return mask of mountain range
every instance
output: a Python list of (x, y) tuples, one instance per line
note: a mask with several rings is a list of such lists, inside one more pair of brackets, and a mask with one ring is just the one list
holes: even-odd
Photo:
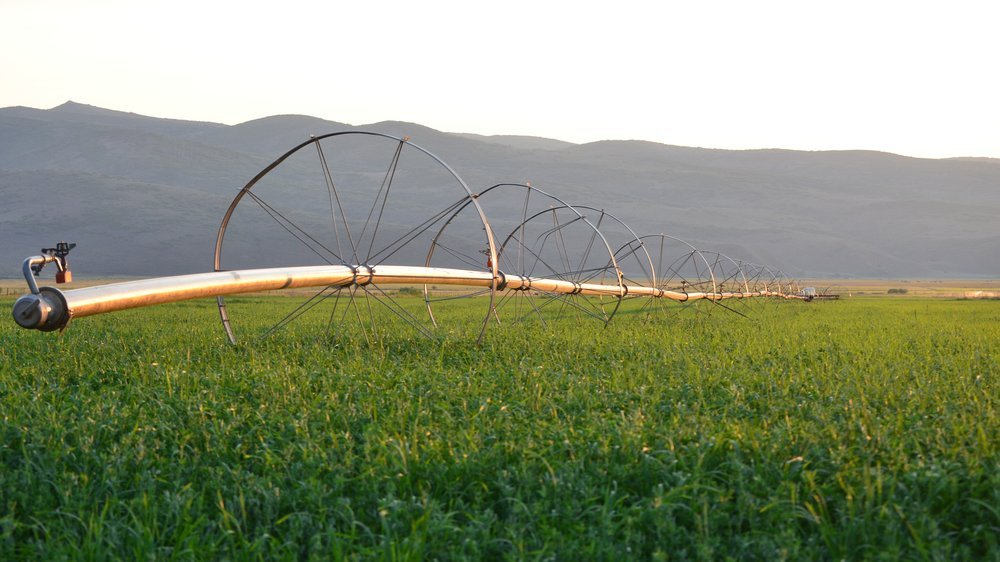
[[(718, 150), (622, 140), (577, 144), (546, 138), (449, 133), (410, 123), (390, 121), (358, 126), (299, 115), (272, 116), (235, 125), (156, 118), (69, 102), (49, 110), (11, 106), (0, 110), (0, 277), (18, 277), (23, 259), (62, 239), (79, 244), (70, 258), (76, 274), (87, 276), (146, 276), (211, 271), (216, 230), (233, 196), (256, 174), (284, 152), (314, 135), (337, 131), (366, 130), (406, 137), (446, 161), (474, 191), (502, 182), (529, 182), (570, 202), (609, 210), (639, 233), (666, 233), (741, 259), (772, 265), (798, 277), (847, 278), (979, 278), (1000, 276), (1000, 160), (987, 158), (922, 159), (871, 151)], [(371, 170), (385, 170), (384, 161), (371, 161)]]

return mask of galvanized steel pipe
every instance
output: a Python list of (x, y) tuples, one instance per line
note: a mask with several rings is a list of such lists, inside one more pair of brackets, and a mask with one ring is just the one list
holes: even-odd
[(767, 296), (790, 297), (784, 294), (770, 291), (754, 292), (679, 292), (638, 285), (579, 283), (564, 280), (508, 275), (499, 272), (496, 280), (491, 272), (415, 266), (398, 266), (390, 265), (368, 266), (326, 265), (226, 271), (146, 279), (62, 291), (49, 286), (19, 298), (14, 307), (14, 318), (21, 327), (49, 331), (65, 327), (71, 319), (127, 309), (201, 298), (296, 288), (407, 284), (433, 284), (487, 287), (495, 286), (500, 290), (516, 290), (617, 297), (644, 296), (680, 301), (705, 300), (719, 301), (728, 299)]

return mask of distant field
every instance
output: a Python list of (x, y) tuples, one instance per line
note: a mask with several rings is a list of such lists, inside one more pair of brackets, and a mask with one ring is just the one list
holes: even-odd
[[(197, 301), (78, 320), (62, 336), (19, 330), (8, 317), (0, 323), (0, 559), (478, 559), (945, 559), (998, 560), (1000, 547), (1000, 302), (918, 298), (853, 298), (833, 302), (754, 305), (749, 320), (729, 313), (685, 314), (651, 323), (629, 309), (607, 328), (577, 322), (493, 329), (479, 347), (468, 333), (448, 333), (435, 340), (388, 335), (371, 343), (343, 334), (324, 336), (295, 328), (254, 344), (226, 345), (213, 302)], [(242, 301), (263, 310), (281, 303), (267, 298)], [(13, 298), (0, 296), (0, 310), (9, 311)]]
[[(136, 278), (83, 278), (75, 277), (73, 283), (61, 285), (57, 284), (54, 279), (54, 271), (46, 270), (41, 277), (37, 278), (37, 284), (40, 286), (53, 286), (62, 289), (80, 288), (89, 286), (126, 281)], [(25, 280), (21, 278), (4, 279), (0, 277), (0, 298), (7, 297), (18, 297), (28, 292), (27, 286)]]
[(843, 296), (884, 296), (891, 295), (895, 297), (904, 296), (955, 298), (966, 298), (977, 292), (983, 292), (990, 296), (1000, 296), (1000, 280), (979, 279), (981, 280), (810, 280), (802, 282), (803, 286), (813, 286), (820, 292), (826, 290), (830, 293), (837, 293)]

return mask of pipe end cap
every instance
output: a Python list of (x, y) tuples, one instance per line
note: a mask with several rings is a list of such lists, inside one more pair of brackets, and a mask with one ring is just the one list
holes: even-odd
[(64, 298), (59, 291), (44, 286), (38, 294), (28, 294), (17, 299), (14, 304), (12, 314), (16, 323), (20, 326), (27, 329), (37, 329), (43, 331), (52, 331), (62, 328), (68, 323), (69, 317)]

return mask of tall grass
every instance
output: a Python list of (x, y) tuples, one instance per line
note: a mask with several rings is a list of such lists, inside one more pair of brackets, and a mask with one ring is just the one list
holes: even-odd
[(355, 336), (282, 332), (264, 341), (227, 346), (211, 303), (186, 303), (79, 320), (63, 336), (22, 331), (5, 321), (0, 328), (0, 559), (113, 558), (220, 559), (783, 559), (1000, 559), (1000, 302), (877, 300), (763, 306), (748, 321), (732, 314), (684, 315), (652, 323), (618, 321), (607, 328), (575, 322), (493, 329), (478, 348), (466, 334), (446, 334), (433, 340), (387, 335), (367, 342)]

